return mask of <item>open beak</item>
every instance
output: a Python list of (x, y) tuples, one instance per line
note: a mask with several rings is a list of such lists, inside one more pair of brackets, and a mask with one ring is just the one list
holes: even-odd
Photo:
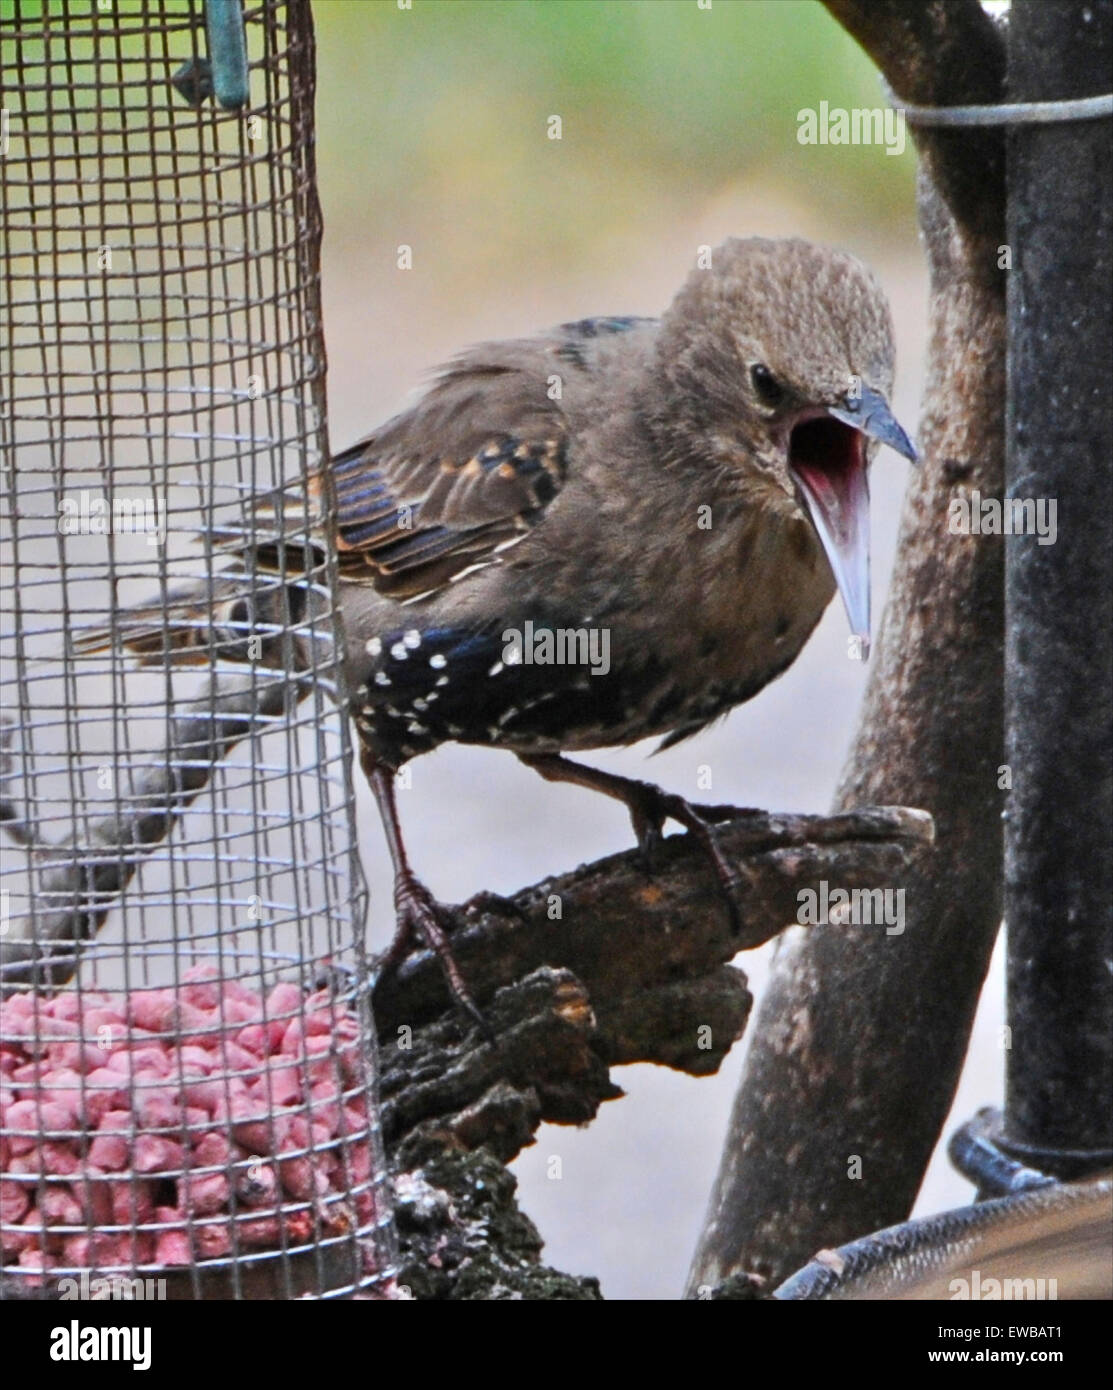
[(845, 405), (806, 417), (793, 428), (789, 446), (789, 467), (823, 547), (845, 606), (852, 633), (860, 639), (863, 659), (868, 654), (870, 639), (870, 550), (867, 440), (872, 439), (887, 444), (912, 462), (918, 462), (917, 451), (879, 393), (865, 387), (859, 396), (848, 398)]

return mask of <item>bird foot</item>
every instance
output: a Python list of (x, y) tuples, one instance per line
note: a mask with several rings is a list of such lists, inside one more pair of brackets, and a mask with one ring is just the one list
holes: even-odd
[(740, 934), (742, 926), (739, 901), (746, 886), (746, 878), (724, 853), (717, 837), (716, 824), (738, 815), (737, 808), (723, 805), (698, 805), (648, 782), (632, 782), (627, 803), (646, 873), (653, 873), (654, 861), (662, 839), (664, 823), (669, 819), (675, 820), (691, 834), (713, 866), (727, 905), (733, 933)]
[(520, 759), (548, 781), (570, 783), (600, 792), (622, 802), (628, 808), (644, 865), (651, 873), (653, 857), (660, 844), (664, 825), (669, 818), (675, 820), (689, 831), (711, 861), (726, 900), (732, 928), (736, 935), (740, 933), (742, 924), (739, 900), (747, 886), (746, 874), (727, 858), (718, 842), (714, 824), (736, 817), (740, 811), (730, 806), (698, 806), (651, 783), (625, 777), (553, 754), (519, 755)]
[(471, 996), (451, 948), (449, 938), (454, 922), (453, 910), (435, 899), (426, 887), (412, 874), (401, 873), (396, 879), (394, 893), (397, 925), (394, 938), (379, 962), (383, 970), (393, 970), (409, 952), (416, 938), (437, 956), (449, 991), (457, 1005), (490, 1043), (494, 1041), (493, 1030)]
[(522, 922), (527, 921), (527, 916), (523, 909), (512, 899), (488, 890), (482, 890), (469, 898), (456, 909), (457, 913), (463, 916), (480, 916), (486, 914), (507, 918), (512, 918)]

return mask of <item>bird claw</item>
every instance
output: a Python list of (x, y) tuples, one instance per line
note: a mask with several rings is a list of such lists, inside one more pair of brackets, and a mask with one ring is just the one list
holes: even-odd
[(470, 897), (455, 910), (457, 916), (479, 916), (487, 914), (500, 917), (512, 918), (524, 923), (527, 919), (527, 913), (512, 899), (488, 890), (482, 890)]
[(715, 822), (731, 819), (740, 814), (734, 807), (692, 805), (678, 795), (666, 792), (655, 784), (621, 776), (567, 759), (558, 754), (520, 755), (521, 760), (549, 781), (568, 782), (600, 792), (622, 802), (629, 812), (642, 861), (647, 872), (652, 872), (654, 855), (660, 844), (666, 819), (674, 819), (691, 833), (711, 860), (727, 901), (733, 930), (737, 935), (741, 926), (741, 916), (734, 893), (744, 882), (744, 876), (723, 854), (716, 837)]
[(628, 803), (636, 837), (646, 871), (651, 874), (654, 855), (663, 837), (663, 827), (667, 819), (675, 820), (694, 836), (714, 868), (728, 911), (732, 935), (740, 935), (743, 923), (739, 901), (746, 886), (746, 879), (725, 856), (718, 841), (716, 823), (734, 818), (738, 813), (737, 808), (723, 805), (708, 806), (690, 803), (679, 795), (667, 792), (651, 783), (637, 782)]
[(651, 876), (655, 873), (659, 857), (660, 847), (663, 840), (662, 826), (650, 825), (640, 829), (635, 822), (635, 832), (643, 870), (647, 876)]
[[(664, 816), (655, 814), (647, 805), (635, 800), (628, 807), (644, 872), (649, 876), (654, 873), (663, 836)], [(651, 784), (638, 784), (649, 789)]]
[(394, 969), (410, 950), (416, 936), (438, 959), (449, 991), (457, 1006), (479, 1030), (487, 1042), (495, 1041), (493, 1029), (474, 1001), (453, 954), (449, 940), (454, 922), (454, 915), (451, 909), (437, 901), (425, 886), (411, 874), (397, 876), (394, 893), (397, 927), (393, 941), (381, 959), (382, 970)]

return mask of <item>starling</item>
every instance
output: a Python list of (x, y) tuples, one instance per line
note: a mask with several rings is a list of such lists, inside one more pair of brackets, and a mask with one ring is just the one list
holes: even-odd
[[(706, 814), (654, 786), (582, 765), (564, 755), (661, 736), (670, 747), (756, 694), (793, 662), (837, 588), (863, 646), (869, 639), (868, 465), (880, 442), (915, 461), (915, 449), (887, 406), (893, 375), (892, 328), (885, 296), (866, 268), (848, 255), (803, 240), (729, 239), (689, 278), (661, 318), (591, 317), (534, 337), (477, 345), (451, 361), (417, 404), (329, 462), (348, 680), (362, 766), (377, 800), (394, 866), (398, 932), (387, 958), (397, 961), (417, 934), (439, 955), (456, 998), (469, 1000), (446, 939), (450, 919), (409, 866), (395, 804), (393, 777), (406, 761), (452, 740), (509, 750), (544, 777), (596, 789), (627, 804), (639, 844), (648, 852), (669, 817), (697, 836), (729, 893), (734, 881)], [(123, 640), (150, 660), (215, 648), (276, 617), (232, 581), (222, 617), (219, 589), (208, 589), (208, 620), (187, 617), (197, 593), (123, 619)], [(293, 540), (281, 555), (288, 612), (296, 611)], [(268, 565), (259, 546), (240, 557), (255, 571)]]

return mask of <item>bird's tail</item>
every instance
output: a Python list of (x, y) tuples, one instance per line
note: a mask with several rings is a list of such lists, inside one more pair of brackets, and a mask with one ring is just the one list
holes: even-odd
[(116, 612), (111, 622), (75, 633), (70, 643), (72, 653), (82, 656), (114, 648), (128, 650), (145, 666), (209, 665), (216, 660), (258, 662), (275, 650), (277, 637), (304, 622), (314, 605), (310, 595), (324, 583), (326, 563), (323, 547), (316, 532), (316, 507), (296, 493), (276, 492), (260, 500), (250, 528), (227, 523), (208, 531), (208, 543), (214, 553), (230, 558), (230, 567), (164, 592), (156, 599)]
[(244, 593), (244, 577), (221, 573), (214, 576), (211, 583), (201, 580), (168, 591), (163, 598), (118, 611), (108, 625), (80, 631), (72, 638), (71, 649), (76, 655), (86, 655), (112, 648), (124, 648), (139, 658), (141, 665), (194, 664), (213, 660), (241, 641), (250, 618), (250, 604)]

